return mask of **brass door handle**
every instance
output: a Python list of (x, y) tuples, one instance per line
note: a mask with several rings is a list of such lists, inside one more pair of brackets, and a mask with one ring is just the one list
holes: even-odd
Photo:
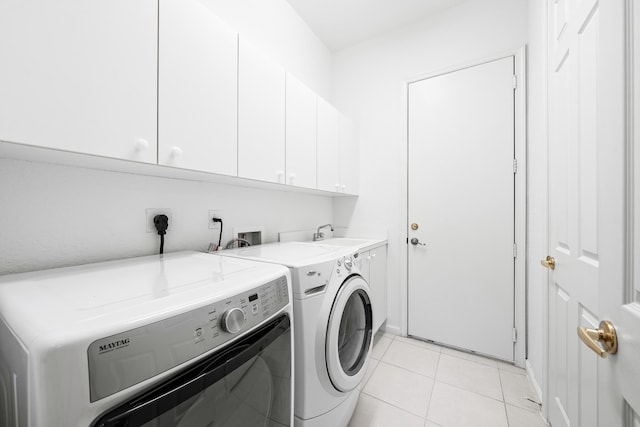
[(618, 347), (618, 342), (615, 328), (611, 322), (606, 320), (602, 320), (599, 325), (599, 329), (590, 329), (583, 327), (578, 327), (577, 331), (580, 338), (587, 346), (601, 357), (606, 358), (608, 354), (616, 354)]
[(555, 268), (555, 260), (553, 257), (549, 256), (547, 256), (545, 260), (541, 260), (541, 265), (552, 270), (556, 269)]

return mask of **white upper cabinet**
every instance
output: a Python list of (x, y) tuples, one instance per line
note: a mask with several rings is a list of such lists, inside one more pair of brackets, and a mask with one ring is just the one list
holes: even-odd
[(158, 164), (229, 175), (237, 176), (237, 84), (238, 34), (232, 30), (198, 0), (160, 0), (159, 21), (159, 106)]
[(336, 192), (340, 191), (340, 171), (339, 164), (340, 148), (339, 133), (340, 113), (332, 106), (323, 99), (318, 97), (317, 102), (317, 188), (321, 190)]
[(285, 183), (285, 72), (283, 68), (240, 37), (239, 53), (238, 128), (238, 176), (269, 182)]
[(309, 188), (316, 188), (316, 103), (317, 97), (315, 93), (287, 72), (286, 81), (286, 184)]
[(340, 187), (339, 192), (350, 194), (354, 195), (358, 193), (359, 171), (359, 161), (358, 138), (357, 128), (354, 122), (342, 114), (340, 114), (340, 130), (339, 134), (340, 148)]
[(31, 0), (1, 0), (0, 6), (0, 140), (104, 156), (155, 163), (157, 142), (157, 0), (114, 0), (103, 2), (76, 0), (47, 1)]

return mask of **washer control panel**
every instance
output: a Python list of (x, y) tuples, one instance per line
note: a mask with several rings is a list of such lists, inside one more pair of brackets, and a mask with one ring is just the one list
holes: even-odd
[(286, 276), (277, 279), (245, 292), (209, 304), (191, 311), (167, 318), (157, 322), (99, 339), (90, 344), (87, 351), (88, 357), (91, 402), (98, 400), (159, 374), (224, 344), (267, 319), (289, 304), (288, 282)]
[(339, 275), (345, 274), (349, 274), (356, 265), (357, 267), (356, 259), (358, 254), (353, 254), (355, 255), (346, 256), (339, 258), (336, 262), (336, 273)]

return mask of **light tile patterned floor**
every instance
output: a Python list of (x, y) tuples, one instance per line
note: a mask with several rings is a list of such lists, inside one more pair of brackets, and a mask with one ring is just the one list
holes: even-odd
[(349, 427), (385, 427), (389, 426), (410, 427), (543, 427), (547, 425), (540, 415), (538, 405), (527, 399), (537, 400), (524, 370), (509, 364), (412, 339), (386, 334), (378, 334), (375, 339), (367, 373), (360, 387), (361, 395)]

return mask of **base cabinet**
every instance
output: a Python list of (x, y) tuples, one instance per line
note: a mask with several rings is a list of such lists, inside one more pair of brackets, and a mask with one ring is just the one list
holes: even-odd
[(363, 252), (359, 253), (361, 273), (369, 284), (373, 307), (373, 333), (375, 334), (380, 328), (387, 318), (387, 246), (385, 245)]

